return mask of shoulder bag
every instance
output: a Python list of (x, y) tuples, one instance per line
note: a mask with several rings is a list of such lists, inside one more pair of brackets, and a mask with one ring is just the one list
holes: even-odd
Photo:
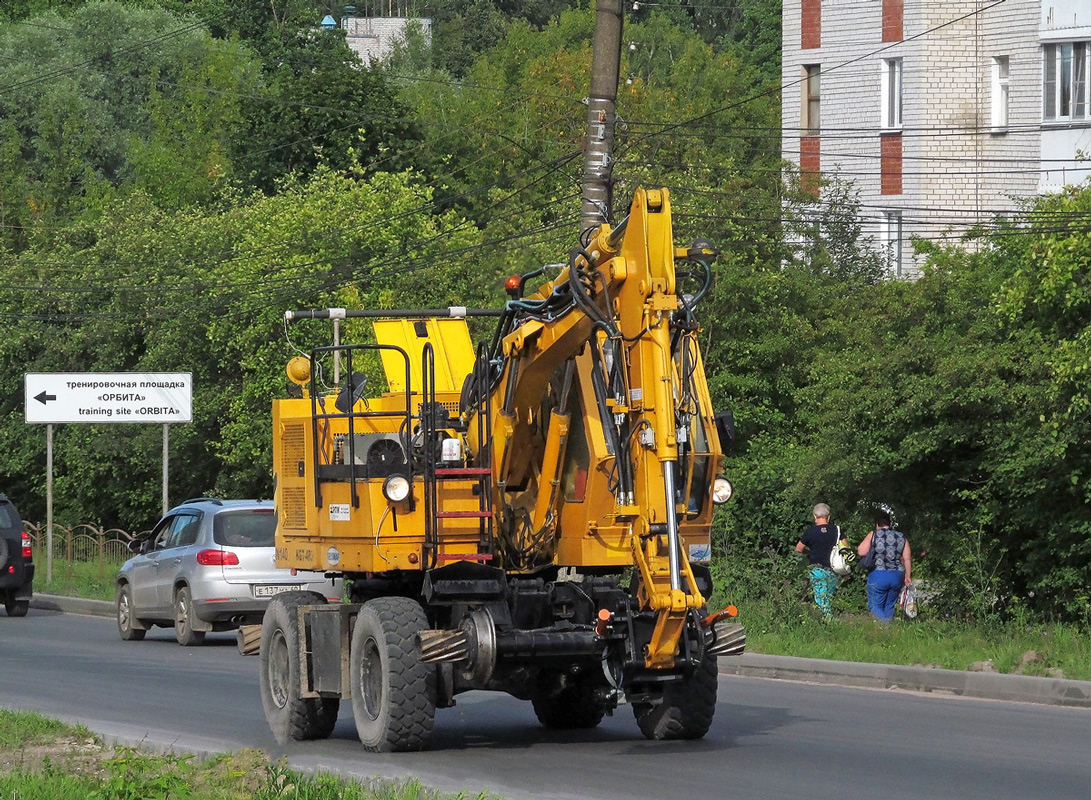
[(875, 569), (876, 563), (876, 548), (875, 535), (876, 531), (873, 531), (871, 545), (869, 551), (859, 559), (859, 564), (864, 571), (869, 573)]

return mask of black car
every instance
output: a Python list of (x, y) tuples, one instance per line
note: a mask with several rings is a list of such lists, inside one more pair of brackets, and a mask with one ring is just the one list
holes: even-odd
[(31, 541), (24, 528), (21, 517), (14, 505), (5, 495), (0, 494), (0, 593), (8, 616), (21, 617), (27, 614), (32, 594), (32, 583), (34, 574)]

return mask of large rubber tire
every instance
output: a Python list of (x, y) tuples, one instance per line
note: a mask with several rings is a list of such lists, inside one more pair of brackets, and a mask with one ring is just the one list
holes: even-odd
[(717, 665), (715, 657), (705, 657), (695, 673), (680, 681), (669, 683), (664, 686), (661, 702), (656, 704), (644, 703), (633, 703), (633, 709), (639, 728), (646, 738), (656, 740), (688, 740), (702, 738), (710, 728), (715, 710), (717, 694)]
[(367, 750), (375, 752), (397, 752), (419, 750), (425, 747), (433, 729), (436, 703), (436, 672), (434, 666), (420, 662), (416, 638), (419, 631), (430, 627), (421, 605), (411, 599), (396, 597), (383, 597), (370, 600), (361, 607), (352, 636), (350, 656), (350, 674), (353, 712), (359, 738)]
[(10, 595), (5, 598), (5, 608), (6, 612), (9, 617), (25, 617), (29, 609), (29, 600), (17, 600)]
[(191, 591), (187, 586), (182, 586), (175, 592), (174, 607), (174, 620), (176, 641), (182, 646), (191, 646), (203, 643), (206, 631), (194, 629), (195, 616)]
[(601, 702), (596, 700), (593, 689), (586, 681), (581, 681), (553, 672), (541, 672), (531, 697), (533, 709), (540, 723), (548, 728), (555, 729), (590, 729), (599, 725), (605, 713), (605, 707)]
[(262, 624), (259, 654), (259, 678), (262, 703), (267, 721), (278, 743), (287, 744), (293, 741), (324, 739), (329, 737), (336, 724), (340, 703), (339, 697), (304, 698), (300, 697), (300, 654), (301, 632), (299, 628), (297, 610), (298, 606), (324, 603), (325, 599), (310, 593), (296, 592), (278, 595), (272, 599), (266, 609)]
[(146, 634), (146, 628), (135, 618), (130, 585), (123, 583), (118, 586), (115, 595), (117, 625), (120, 637), (124, 641), (139, 641), (144, 639)]

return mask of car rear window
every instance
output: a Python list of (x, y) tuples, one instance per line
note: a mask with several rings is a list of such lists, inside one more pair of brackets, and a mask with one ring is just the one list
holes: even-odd
[(21, 527), (21, 521), (13, 505), (7, 501), (2, 501), (0, 504), (0, 529), (8, 529)]
[(232, 547), (268, 547), (274, 545), (276, 518), (271, 510), (251, 510), (227, 511), (217, 514), (214, 518), (213, 531), (214, 541), (221, 546)]

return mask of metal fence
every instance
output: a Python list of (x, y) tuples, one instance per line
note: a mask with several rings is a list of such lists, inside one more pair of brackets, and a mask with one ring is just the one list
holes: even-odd
[(131, 556), (128, 543), (144, 535), (147, 531), (131, 533), (120, 529), (103, 527), (88, 523), (67, 526), (54, 523), (53, 528), (51, 565), (47, 550), (47, 525), (24, 521), (24, 530), (30, 535), (36, 569), (34, 581), (36, 592), (53, 593), (108, 600), (114, 597), (114, 582), (119, 567)]
[[(88, 523), (82, 523), (70, 527), (53, 523), (52, 553), (55, 566), (58, 562), (75, 563), (98, 563), (104, 565), (119, 566), (131, 555), (128, 549), (128, 543), (146, 532), (131, 533), (117, 528), (108, 529)], [(24, 521), (24, 528), (31, 538), (35, 563), (44, 566), (47, 558), (47, 534), (46, 525)]]

